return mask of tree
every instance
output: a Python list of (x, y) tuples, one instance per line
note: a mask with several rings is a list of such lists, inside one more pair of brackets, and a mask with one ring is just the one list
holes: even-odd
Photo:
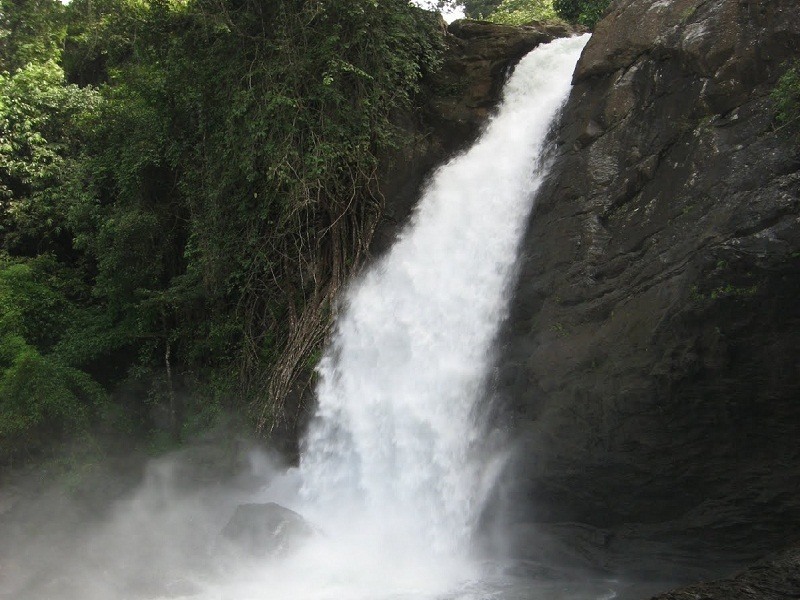
[[(376, 184), (377, 157), (402, 141), (392, 116), (411, 107), (422, 74), (436, 66), (440, 49), (435, 18), (403, 1), (333, 0), (324, 3), (197, 0), (186, 3), (136, 3), (136, 12), (115, 11), (97, 24), (79, 23), (72, 30), (84, 32), (64, 51), (70, 65), (82, 64), (71, 56), (105, 55), (103, 103), (84, 154), (88, 193), (72, 212), (77, 246), (96, 262), (95, 295), (103, 300), (122, 334), (140, 349), (140, 374), (161, 382), (159, 396), (169, 399), (174, 386), (194, 386), (191, 397), (209, 403), (208, 396), (236, 397), (252, 404), (261, 428), (273, 425), (293, 384), (306, 375), (328, 327), (334, 293), (363, 260), (381, 201)], [(115, 52), (79, 51), (81, 47), (103, 50), (103, 43), (114, 43)], [(85, 6), (78, 1), (69, 9), (88, 16)]]
[(503, 0), (489, 18), (491, 21), (516, 25), (520, 25), (536, 21), (541, 21), (558, 18), (552, 6), (552, 0)]
[(58, 58), (66, 32), (64, 17), (64, 6), (57, 0), (1, 0), (0, 5), (0, 71), (13, 72), (31, 62), (41, 62)]
[(592, 28), (602, 17), (610, 4), (611, 0), (553, 0), (553, 6), (557, 14), (565, 20), (574, 23), (579, 23), (588, 27)]
[(99, 104), (99, 96), (96, 89), (65, 85), (63, 71), (54, 59), (41, 62), (30, 62), (10, 74), (0, 74), (0, 246), (17, 255), (31, 256), (43, 252), (56, 252), (62, 256), (72, 247), (65, 231), (70, 197), (79, 162), (76, 156), (84, 140), (79, 125)]
[(0, 252), (0, 460), (13, 459), (16, 455), (34, 452), (53, 444), (64, 433), (83, 433), (106, 399), (103, 389), (92, 377), (75, 365), (58, 344), (66, 337), (79, 309), (69, 297), (73, 283), (69, 274), (49, 256), (29, 260), (13, 259)]
[[(280, 419), (286, 397), (308, 379), (330, 322), (335, 294), (364, 261), (382, 201), (377, 184), (378, 159), (403, 142), (402, 113), (413, 109), (422, 76), (438, 66), (442, 47), (437, 19), (403, 0), (328, 0), (319, 3), (294, 0), (74, 0), (65, 7), (54, 0), (15, 0), (2, 8), (4, 71), (0, 76), (0, 244), (6, 253), (8, 282), (33, 281), (8, 300), (8, 335), (0, 341), (0, 385), (16, 415), (54, 405), (49, 399), (26, 404), (23, 396), (45, 398), (31, 387), (45, 382), (45, 372), (64, 383), (47, 391), (76, 407), (89, 392), (79, 373), (107, 385), (141, 384), (140, 404), (169, 408), (175, 435), (187, 416), (209, 414), (223, 402), (249, 404), (260, 428), (268, 430)], [(29, 335), (14, 314), (43, 289), (57, 290), (70, 317), (47, 343)], [(79, 411), (51, 411), (55, 421)]]
[(488, 18), (502, 2), (502, 0), (463, 0), (464, 11), (466, 16), (473, 19)]

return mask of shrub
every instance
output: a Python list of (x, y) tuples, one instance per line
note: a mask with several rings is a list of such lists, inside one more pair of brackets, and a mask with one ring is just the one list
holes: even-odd
[(579, 23), (592, 29), (604, 14), (609, 5), (611, 0), (553, 0), (553, 7), (558, 16), (572, 23)]
[(0, 264), (0, 450), (0, 459), (6, 459), (43, 448), (65, 433), (78, 433), (87, 429), (92, 415), (104, 401), (104, 391), (88, 374), (66, 363), (53, 349), (58, 339), (68, 326), (69, 302), (62, 292), (48, 280), (47, 274), (28, 264), (4, 259)]
[(505, 23), (515, 25), (520, 25), (536, 21), (541, 21), (554, 19), (558, 16), (553, 8), (553, 4), (552, 0), (504, 0), (491, 15), (488, 20), (499, 23)]
[(800, 133), (800, 61), (795, 61), (785, 72), (779, 80), (771, 95), (777, 109), (776, 116), (776, 121), (782, 127), (786, 127)]

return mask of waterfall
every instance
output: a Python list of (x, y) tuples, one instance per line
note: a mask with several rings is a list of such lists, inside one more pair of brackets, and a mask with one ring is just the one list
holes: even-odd
[[(209, 474), (205, 446), (153, 462), (145, 482), (128, 498), (122, 498), (99, 518), (85, 523), (74, 515), (85, 513), (84, 503), (66, 504), (64, 524), (58, 514), (49, 527), (41, 527), (27, 507), (20, 513), (22, 528), (42, 531), (0, 558), (0, 598), (98, 600), (177, 598), (204, 600), (514, 600), (525, 598), (609, 599), (609, 594), (566, 592), (562, 580), (538, 581), (525, 567), (520, 580), (504, 565), (480, 564), (470, 553), (470, 538), (501, 461), (483, 443), (480, 415), (493, 344), (506, 309), (518, 248), (538, 188), (547, 172), (544, 147), (549, 130), (569, 92), (572, 71), (588, 36), (557, 40), (534, 50), (519, 63), (506, 86), (499, 110), (474, 146), (439, 169), (432, 177), (411, 220), (389, 252), (348, 289), (329, 347), (319, 366), (318, 408), (306, 436), (299, 468), (281, 469), (262, 453), (253, 453), (253, 475), (227, 486), (207, 482), (187, 487), (188, 473)], [(255, 545), (270, 545), (266, 555), (227, 538), (225, 532), (241, 510), (256, 517), (233, 528), (257, 533)], [(302, 514), (277, 523), (257, 521), (266, 502), (277, 502)], [(33, 510), (62, 505), (37, 476), (35, 489), (47, 492)], [(13, 486), (3, 500), (15, 510), (22, 505)], [(264, 486), (253, 490), (255, 476)]]
[(568, 95), (574, 66), (588, 36), (557, 40), (534, 50), (521, 61), (506, 85), (499, 110), (474, 146), (439, 169), (429, 182), (412, 219), (387, 255), (373, 266), (349, 290), (330, 345), (319, 366), (318, 409), (306, 437), (300, 466), (302, 510), (334, 540), (350, 539), (362, 548), (365, 560), (375, 559), (375, 565), (391, 562), (408, 570), (431, 562), (441, 571), (441, 558), (463, 555), (482, 503), (483, 490), (491, 476), (490, 461), (480, 449), (480, 427), (474, 418), (492, 356), (492, 345), (505, 311), (519, 243), (537, 191), (547, 170), (542, 155), (550, 126)]

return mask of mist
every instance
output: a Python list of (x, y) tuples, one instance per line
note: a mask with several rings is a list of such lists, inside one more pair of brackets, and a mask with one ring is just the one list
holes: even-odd
[(225, 568), (233, 552), (225, 546), (219, 534), (238, 504), (254, 500), (265, 491), (277, 500), (285, 500), (291, 493), (290, 477), (276, 457), (243, 442), (241, 449), (233, 449), (215, 438), (148, 462), (140, 456), (111, 460), (77, 481), (54, 475), (49, 481), (47, 471), (33, 472), (3, 482), (0, 495), (0, 598), (27, 599), (59, 598), (81, 600), (195, 596), (201, 585)]
[(243, 439), (232, 447), (217, 436), (156, 459), (115, 459), (74, 488), (64, 479), (48, 482), (32, 474), (3, 483), (0, 494), (0, 598), (6, 600), (154, 600), (190, 598), (196, 600), (463, 600), (543, 598), (548, 600), (613, 598), (615, 582), (590, 580), (577, 572), (556, 573), (540, 565), (501, 563), (474, 551), (465, 556), (422, 551), (413, 538), (382, 537), (379, 531), (396, 531), (405, 524), (387, 512), (383, 526), (369, 516), (343, 513), (340, 520), (310, 521), (314, 534), (273, 556), (255, 552), (244, 540), (230, 539), (223, 533), (241, 505), (275, 502), (289, 508), (304, 509), (298, 468), (289, 467), (276, 455)]
[[(231, 539), (224, 534), (239, 506), (274, 502), (286, 507), (302, 509), (298, 469), (287, 466), (275, 455), (246, 443), (234, 450), (219, 448), (216, 438), (131, 468), (131, 474), (102, 470), (72, 489), (64, 479), (48, 483), (33, 475), (4, 483), (0, 502), (0, 598), (20, 600), (137, 600), (171, 598), (230, 599), (365, 600), (379, 598), (412, 598), (421, 600), (446, 597), (455, 582), (465, 589), (474, 583), (475, 565), (439, 554), (435, 562), (408, 539), (380, 537), (381, 525), (345, 511), (339, 519), (329, 514), (325, 522), (309, 520), (313, 534), (271, 555), (253, 550), (247, 539)], [(398, 531), (406, 525), (387, 512), (383, 531)], [(129, 488), (108, 506), (102, 506), (119, 488)]]

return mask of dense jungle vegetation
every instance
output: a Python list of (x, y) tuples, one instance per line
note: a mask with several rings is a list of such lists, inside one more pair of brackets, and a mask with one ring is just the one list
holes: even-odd
[(579, 23), (590, 28), (594, 26), (608, 7), (611, 0), (463, 0), (463, 6), (467, 17), (481, 19), (487, 19), (494, 22), (521, 25), (536, 20), (562, 19), (572, 23)]
[(434, 15), (397, 1), (347, 0), (75, 0), (66, 6), (55, 0), (6, 0), (2, 3), (0, 101), (0, 445), (4, 460), (33, 453), (61, 434), (80, 432), (99, 419), (146, 433), (154, 428), (176, 438), (213, 420), (226, 402), (244, 406), (262, 431), (281, 422), (284, 397), (315, 358), (326, 329), (335, 292), (362, 260), (382, 203), (376, 183), (377, 156), (403, 140), (391, 116), (410, 107), (421, 76), (437, 67), (441, 49)]
[[(402, 0), (74, 0), (2, 0), (0, 11), (0, 464), (37, 454), (55, 440), (80, 435), (99, 423), (107, 430), (176, 441), (210, 424), (228, 407), (249, 415), (258, 431), (268, 432), (288, 419), (286, 401), (307, 382), (329, 325), (335, 293), (363, 261), (383, 202), (377, 186), (378, 158), (405, 141), (393, 117), (413, 108), (422, 76), (437, 69), (443, 48), (437, 17)], [(468, 14), (512, 22), (562, 15), (579, 22), (591, 0), (485, 0), (465, 2)]]

